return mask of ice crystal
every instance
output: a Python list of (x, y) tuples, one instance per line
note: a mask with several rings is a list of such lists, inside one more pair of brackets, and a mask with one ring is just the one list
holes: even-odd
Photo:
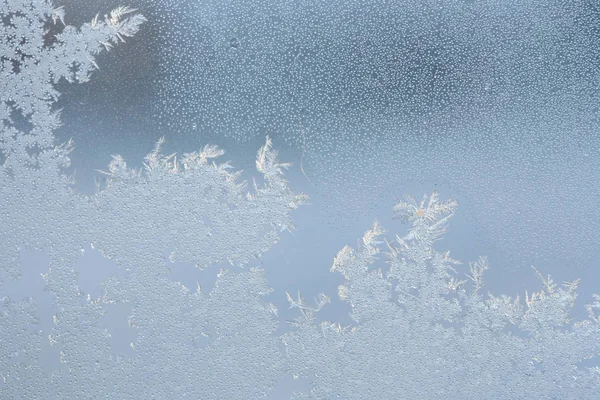
[[(4, 295), (0, 302), (0, 398), (186, 398), (251, 399), (267, 397), (283, 374), (312, 378), (311, 394), (297, 394), (295, 398), (489, 398), (596, 398), (600, 384), (598, 369), (585, 367), (582, 362), (600, 355), (600, 296), (587, 306), (588, 320), (573, 322), (570, 314), (576, 298), (577, 281), (559, 285), (536, 269), (543, 289), (520, 298), (482, 294), (488, 259), (480, 257), (463, 272), (448, 252), (438, 252), (434, 245), (443, 236), (458, 203), (440, 200), (436, 192), (419, 202), (410, 197), (394, 206), (396, 216), (412, 224), (407, 235), (383, 240), (384, 228), (376, 221), (356, 249), (346, 245), (334, 259), (331, 271), (340, 273), (344, 280), (337, 295), (351, 306), (352, 325), (344, 326), (336, 322), (317, 322), (316, 316), (331, 300), (323, 293), (310, 305), (300, 296), (286, 295), (291, 307), (300, 310), (291, 331), (276, 337), (278, 308), (263, 299), (270, 291), (263, 268), (222, 269), (211, 291), (191, 291), (168, 277), (169, 263), (178, 261), (202, 267), (225, 261), (242, 266), (270, 249), (284, 229), (293, 229), (289, 212), (305, 202), (306, 195), (293, 193), (283, 174), (290, 164), (280, 162), (269, 136), (256, 155), (256, 167), (265, 180), (250, 191), (229, 163), (217, 161), (225, 152), (212, 144), (182, 155), (162, 153), (165, 138), (160, 138), (139, 169), (131, 168), (123, 156), (114, 155), (94, 196), (81, 196), (72, 189), (72, 178), (65, 175), (74, 143), (57, 144), (53, 133), (60, 124), (60, 111), (53, 109), (60, 94), (54, 85), (60, 81), (85, 83), (100, 66), (95, 57), (138, 33), (145, 18), (128, 7), (120, 7), (77, 28), (66, 24), (69, 16), (63, 7), (56, 8), (50, 0), (1, 0), (0, 5), (0, 105), (2, 166), (0, 170), (0, 291), (20, 278), (19, 254), (23, 250), (44, 250), (50, 263), (43, 276), (57, 311), (48, 338), (38, 328), (35, 299), (16, 300)], [(89, 245), (116, 263), (121, 273), (103, 282), (104, 294), (96, 299), (80, 291), (75, 265)], [(133, 355), (125, 359), (112, 353), (110, 334), (101, 323), (109, 304), (128, 304), (132, 310), (128, 325), (138, 334), (131, 344)], [(59, 350), (61, 366), (49, 373), (42, 368), (39, 352), (44, 342)], [(385, 243), (388, 267), (374, 269)]]
[[(81, 27), (55, 26), (68, 20), (68, 14), (48, 1), (2, 1), (2, 98), (1, 104), (3, 165), (0, 172), (2, 207), (0, 226), (1, 271), (2, 285), (9, 285), (20, 276), (18, 261), (20, 249), (40, 249), (50, 257), (50, 266), (43, 275), (47, 288), (54, 296), (57, 311), (51, 334), (45, 339), (35, 327), (35, 302), (31, 299), (18, 302), (5, 297), (1, 306), (0, 359), (0, 398), (260, 398), (266, 396), (282, 374), (284, 358), (275, 335), (274, 309), (262, 300), (269, 291), (263, 269), (221, 271), (211, 292), (191, 292), (167, 276), (169, 262), (181, 261), (201, 267), (226, 260), (241, 266), (269, 249), (275, 243), (282, 228), (292, 228), (289, 211), (302, 204), (306, 196), (293, 193), (281, 175), (287, 164), (280, 163), (269, 138), (258, 154), (257, 165), (265, 180), (249, 196), (245, 185), (229, 164), (212, 161), (224, 153), (214, 145), (179, 157), (161, 154), (162, 137), (144, 160), (144, 169), (131, 169), (121, 155), (114, 155), (94, 196), (84, 197), (72, 191), (72, 179), (63, 174), (73, 144), (56, 145), (52, 131), (59, 125), (59, 115), (51, 109), (59, 95), (53, 86), (61, 77), (71, 82), (85, 82), (97, 65), (95, 56), (136, 33), (145, 18), (126, 7), (118, 7), (103, 19), (96, 17)], [(75, 264), (89, 245), (114, 261), (123, 273), (104, 282), (105, 295), (96, 300), (80, 292)], [(117, 357), (111, 350), (108, 331), (100, 324), (108, 304), (129, 304), (133, 310), (129, 323), (137, 331), (132, 358)], [(43, 339), (59, 350), (62, 367), (48, 375), (41, 367), (38, 350)], [(23, 130), (21, 121), (28, 122), (32, 128)], [(28, 152), (33, 146), (40, 150), (33, 155)]]
[[(530, 398), (593, 398), (597, 395), (600, 379), (596, 369), (580, 366), (581, 361), (600, 355), (600, 327), (597, 316), (598, 301), (588, 306), (590, 319), (572, 323), (569, 316), (575, 297), (576, 282), (566, 283), (559, 287), (548, 277), (544, 277), (536, 270), (543, 283), (542, 290), (526, 296), (525, 305), (518, 297), (481, 295), (484, 271), (488, 269), (487, 259), (483, 257), (470, 264), (466, 280), (459, 280), (454, 267), (458, 262), (450, 258), (449, 253), (439, 253), (431, 247), (433, 225), (436, 239), (441, 236), (456, 207), (454, 202), (440, 203), (435, 193), (418, 204), (413, 201), (397, 203), (395, 210), (401, 210), (413, 224), (408, 233), (388, 244), (389, 271), (373, 270), (380, 247), (377, 240), (384, 232), (377, 222), (363, 237), (364, 248), (355, 249), (345, 246), (335, 258), (332, 271), (341, 273), (346, 281), (339, 290), (340, 298), (351, 305), (355, 326), (346, 328), (327, 322), (296, 325), (298, 329), (283, 336), (293, 374), (310, 378), (314, 384), (309, 398), (327, 399), (336, 398), (352, 399), (441, 398), (479, 399), (492, 397), (499, 399)], [(293, 306), (298, 302), (289, 298)]]
[[(53, 130), (59, 126), (59, 114), (51, 110), (59, 95), (54, 85), (64, 78), (69, 82), (86, 82), (94, 70), (98, 68), (95, 58), (103, 49), (116, 44), (124, 37), (134, 35), (145, 20), (141, 14), (124, 17), (131, 9), (118, 8), (103, 20), (83, 24), (79, 29), (65, 23), (65, 10), (61, 7), (55, 9), (51, 0), (20, 1), (16, 0), (4, 0), (0, 5), (0, 13), (3, 22), (0, 26), (0, 37), (1, 85), (0, 118), (3, 122), (2, 136), (0, 136), (0, 149), (6, 159), (5, 167), (11, 166), (16, 169), (25, 162), (38, 167), (44, 158), (32, 158), (28, 151), (35, 148), (39, 152), (53, 152), (55, 148)], [(25, 117), (31, 125), (27, 132), (19, 132), (18, 121)]]

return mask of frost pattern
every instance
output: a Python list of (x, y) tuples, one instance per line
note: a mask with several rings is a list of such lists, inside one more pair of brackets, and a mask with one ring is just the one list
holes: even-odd
[[(559, 286), (536, 270), (544, 287), (523, 299), (481, 294), (487, 262), (484, 257), (472, 263), (463, 280), (456, 271), (457, 260), (435, 250), (434, 243), (442, 237), (457, 204), (432, 195), (419, 202), (409, 197), (395, 206), (397, 216), (413, 224), (407, 236), (381, 241), (384, 231), (378, 222), (366, 233), (359, 248), (344, 247), (335, 258), (332, 269), (345, 277), (337, 295), (352, 306), (353, 327), (329, 322), (316, 325), (315, 316), (330, 300), (324, 293), (312, 307), (299, 296), (287, 295), (291, 306), (300, 310), (292, 332), (275, 337), (277, 309), (262, 300), (269, 291), (263, 269), (222, 270), (211, 293), (193, 292), (168, 278), (168, 261), (190, 262), (200, 267), (225, 260), (240, 266), (271, 248), (283, 230), (293, 228), (288, 212), (302, 204), (307, 196), (291, 192), (283, 173), (290, 164), (280, 163), (269, 138), (257, 154), (256, 167), (266, 180), (249, 192), (228, 163), (215, 163), (224, 151), (210, 145), (180, 157), (161, 153), (162, 138), (145, 158), (142, 170), (131, 169), (122, 156), (114, 156), (95, 195), (86, 198), (71, 190), (72, 179), (64, 174), (74, 143), (56, 144), (53, 131), (60, 124), (59, 113), (53, 107), (59, 95), (53, 85), (63, 78), (70, 82), (86, 82), (97, 67), (95, 56), (135, 34), (146, 19), (123, 6), (78, 28), (66, 25), (66, 12), (48, 0), (0, 1), (1, 122), (0, 149), (4, 160), (0, 173), (0, 285), (9, 285), (20, 277), (19, 251), (35, 249), (47, 252), (51, 265), (43, 276), (58, 308), (51, 335), (45, 338), (37, 328), (35, 300), (0, 299), (0, 398), (188, 398), (251, 399), (265, 397), (285, 372), (313, 380), (313, 390), (296, 398), (486, 398), (493, 392), (495, 398), (595, 398), (600, 387), (599, 368), (586, 368), (579, 363), (600, 354), (600, 296), (587, 306), (589, 319), (572, 324), (568, 316), (576, 295), (577, 281)], [(123, 274), (104, 282), (105, 296), (95, 299), (80, 292), (74, 266), (89, 243), (118, 264)], [(115, 356), (111, 350), (108, 333), (99, 323), (109, 303), (128, 303), (134, 308), (129, 324), (138, 332), (130, 359)], [(45, 339), (58, 348), (63, 366), (47, 376), (40, 366), (38, 350)], [(373, 268), (384, 244), (389, 268)]]
[[(457, 205), (454, 201), (441, 202), (435, 193), (418, 204), (412, 197), (394, 206), (398, 216), (413, 224), (408, 233), (391, 241), (380, 239), (384, 232), (377, 221), (365, 234), (359, 248), (344, 247), (335, 258), (331, 271), (341, 273), (346, 281), (339, 288), (339, 297), (351, 304), (354, 326), (344, 327), (330, 322), (314, 323), (314, 313), (301, 313), (296, 331), (285, 334), (284, 339), (293, 374), (312, 379), (314, 387), (310, 395), (298, 394), (297, 398), (390, 399), (394, 398), (451, 399), (515, 398), (564, 399), (596, 398), (600, 384), (598, 369), (581, 367), (579, 362), (600, 355), (600, 326), (598, 316), (598, 302), (588, 305), (589, 319), (572, 324), (568, 316), (575, 300), (577, 281), (558, 286), (536, 270), (543, 283), (542, 290), (526, 296), (524, 303), (517, 297), (482, 295), (483, 273), (488, 267), (485, 257), (469, 264), (469, 272), (464, 279), (459, 279), (454, 266), (460, 263), (450, 257), (449, 252), (439, 253), (431, 244), (443, 235)], [(384, 242), (389, 268), (373, 268)], [(290, 302), (293, 307), (304, 301), (300, 298)]]
[[(121, 155), (114, 156), (95, 195), (86, 198), (72, 191), (72, 179), (64, 174), (74, 143), (55, 145), (53, 131), (59, 124), (59, 113), (52, 108), (59, 95), (53, 85), (63, 78), (70, 82), (85, 82), (97, 65), (94, 57), (136, 33), (145, 19), (128, 7), (118, 7), (102, 19), (97, 17), (80, 28), (68, 26), (63, 8), (53, 8), (52, 1), (1, 1), (2, 26), (0, 54), (2, 58), (1, 148), (4, 161), (0, 174), (2, 213), (0, 217), (1, 283), (8, 286), (22, 273), (18, 267), (19, 251), (37, 249), (48, 253), (51, 266), (43, 276), (58, 308), (51, 336), (43, 338), (36, 325), (34, 300), (18, 302), (4, 297), (0, 306), (0, 398), (260, 398), (266, 396), (282, 374), (284, 363), (279, 340), (272, 334), (276, 327), (273, 308), (261, 299), (269, 293), (263, 269), (222, 270), (212, 292), (191, 291), (168, 277), (168, 263), (178, 261), (204, 266), (223, 261), (242, 266), (271, 247), (284, 229), (293, 229), (288, 212), (302, 204), (307, 196), (292, 193), (282, 173), (288, 165), (279, 161), (269, 138), (257, 154), (257, 167), (266, 180), (249, 192), (228, 163), (214, 161), (224, 152), (213, 146), (181, 156), (161, 154), (162, 138), (145, 158), (142, 170), (131, 169)], [(104, 282), (105, 295), (95, 300), (79, 291), (75, 264), (89, 244), (115, 262), (123, 273)], [(109, 335), (100, 322), (109, 303), (129, 303), (133, 309), (129, 325), (137, 331), (132, 358), (117, 357), (110, 349)], [(44, 339), (59, 349), (62, 366), (47, 377), (39, 362), (39, 348)]]
[[(0, 5), (0, 14), (3, 22), (0, 26), (0, 55), (1, 69), (0, 90), (2, 97), (0, 104), (0, 120), (4, 121), (0, 148), (6, 158), (5, 167), (17, 168), (24, 163), (39, 167), (44, 164), (54, 151), (54, 141), (53, 130), (59, 126), (59, 112), (51, 108), (60, 95), (53, 86), (63, 78), (70, 82), (85, 82), (89, 80), (92, 71), (99, 68), (95, 60), (95, 56), (138, 32), (140, 25), (146, 21), (142, 15), (125, 16), (135, 11), (126, 7), (120, 7), (114, 10), (102, 20), (97, 17), (79, 28), (65, 24), (65, 12), (62, 7), (54, 8), (51, 0), (3, 0)], [(28, 126), (25, 132), (15, 125), (15, 119), (27, 118)], [(42, 152), (40, 156), (32, 157), (32, 151), (36, 154)]]

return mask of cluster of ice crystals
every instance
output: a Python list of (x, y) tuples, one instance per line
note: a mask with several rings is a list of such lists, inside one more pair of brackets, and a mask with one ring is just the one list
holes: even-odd
[(386, 258), (390, 268), (373, 269), (380, 251), (383, 230), (377, 222), (365, 233), (360, 249), (345, 247), (336, 256), (331, 270), (343, 274), (345, 281), (338, 294), (353, 307), (351, 315), (357, 324), (346, 328), (328, 322), (297, 325), (299, 329), (284, 336), (292, 373), (312, 379), (314, 385), (309, 398), (330, 399), (454, 398), (469, 399), (495, 398), (502, 399), (527, 398), (595, 398), (600, 386), (600, 377), (596, 368), (585, 368), (579, 363), (600, 354), (600, 328), (596, 312), (598, 304), (589, 305), (590, 319), (575, 323), (570, 322), (569, 313), (573, 305), (577, 282), (566, 283), (559, 287), (536, 271), (542, 280), (543, 290), (526, 296), (524, 304), (517, 298), (480, 295), (484, 271), (489, 268), (484, 257), (472, 263), (463, 281), (452, 265), (461, 264), (446, 253), (437, 252), (430, 244), (444, 233), (457, 205), (454, 201), (440, 202), (435, 192), (419, 204), (412, 199), (397, 203), (395, 209), (400, 217), (412, 222), (410, 232), (387, 243)]
[[(284, 228), (293, 229), (288, 212), (303, 203), (306, 196), (291, 192), (282, 174), (287, 165), (279, 162), (269, 138), (257, 155), (257, 167), (266, 181), (249, 193), (229, 164), (213, 161), (224, 153), (213, 145), (181, 156), (160, 154), (163, 138), (145, 158), (143, 170), (130, 169), (122, 156), (114, 156), (95, 195), (86, 198), (72, 190), (72, 179), (64, 175), (73, 144), (56, 145), (52, 131), (59, 125), (59, 115), (51, 108), (60, 94), (53, 87), (62, 77), (71, 82), (85, 82), (97, 65), (94, 57), (136, 33), (145, 19), (128, 7), (118, 7), (103, 18), (96, 17), (79, 28), (64, 25), (66, 18), (63, 8), (53, 8), (52, 1), (24, 1), (5, 0), (0, 3), (1, 26), (0, 43), (2, 96), (0, 104), (2, 166), (0, 173), (2, 208), (0, 223), (0, 274), (2, 285), (11, 285), (22, 275), (18, 262), (20, 250), (44, 250), (51, 262), (43, 276), (57, 308), (50, 337), (42, 337), (36, 319), (34, 299), (14, 301), (5, 296), (0, 307), (0, 398), (259, 398), (267, 395), (282, 373), (284, 358), (272, 333), (276, 327), (272, 310), (261, 298), (269, 292), (263, 270), (222, 271), (211, 293), (193, 292), (168, 277), (168, 263), (178, 261), (204, 266), (228, 260), (241, 266), (270, 248)], [(97, 300), (80, 292), (75, 264), (89, 244), (116, 263), (123, 273), (104, 282), (105, 294)], [(128, 303), (133, 310), (129, 325), (137, 331), (132, 358), (117, 357), (111, 349), (109, 332), (100, 324), (108, 304)], [(44, 340), (59, 349), (62, 367), (48, 374), (40, 367), (40, 345)]]
[[(315, 323), (316, 315), (331, 300), (323, 293), (312, 307), (300, 297), (287, 296), (291, 306), (300, 310), (292, 331), (275, 337), (277, 309), (263, 300), (270, 291), (263, 269), (221, 270), (211, 292), (191, 291), (168, 277), (168, 262), (180, 261), (201, 267), (227, 260), (239, 266), (269, 250), (283, 229), (293, 229), (289, 213), (307, 198), (290, 190), (283, 173), (290, 164), (280, 163), (269, 138), (257, 154), (256, 166), (266, 182), (249, 192), (229, 164), (214, 162), (224, 152), (213, 145), (181, 156), (161, 154), (162, 138), (145, 158), (143, 169), (131, 169), (123, 157), (114, 156), (95, 195), (87, 197), (72, 191), (72, 179), (63, 174), (74, 144), (56, 144), (53, 132), (60, 124), (58, 112), (52, 108), (59, 95), (54, 86), (62, 77), (70, 82), (86, 82), (97, 65), (94, 57), (137, 33), (145, 18), (124, 6), (77, 28), (65, 24), (66, 12), (48, 0), (0, 0), (0, 148), (3, 162), (0, 172), (0, 290), (20, 279), (19, 255), (22, 250), (43, 250), (51, 260), (43, 277), (57, 307), (51, 334), (46, 338), (38, 327), (35, 299), (0, 298), (0, 398), (186, 398), (253, 399), (266, 397), (285, 373), (312, 379), (311, 394), (297, 394), (296, 398), (467, 398), (596, 398), (600, 385), (599, 367), (588, 368), (581, 362), (600, 355), (600, 296), (587, 306), (588, 320), (570, 322), (577, 281), (558, 285), (537, 270), (544, 287), (522, 299), (482, 294), (484, 271), (489, 268), (485, 257), (471, 263), (464, 280), (460, 278), (458, 261), (435, 249), (434, 243), (442, 237), (458, 203), (440, 200), (435, 193), (419, 202), (410, 197), (396, 204), (397, 216), (413, 224), (407, 234), (388, 241), (379, 222), (364, 234), (360, 248), (344, 247), (334, 259), (332, 270), (345, 277), (337, 295), (352, 306), (353, 327), (331, 322)], [(89, 244), (116, 263), (123, 273), (104, 282), (105, 295), (95, 299), (80, 292), (75, 265)], [(128, 323), (137, 333), (131, 357), (117, 357), (111, 348), (110, 335), (101, 322), (108, 304), (129, 304), (133, 311)], [(40, 350), (45, 340), (59, 349), (61, 367), (48, 374), (40, 365)], [(385, 243), (388, 268), (374, 268)]]

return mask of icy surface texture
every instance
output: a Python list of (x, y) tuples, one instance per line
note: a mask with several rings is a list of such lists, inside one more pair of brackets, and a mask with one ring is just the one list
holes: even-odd
[[(311, 307), (300, 297), (287, 296), (291, 306), (301, 311), (291, 331), (277, 338), (277, 309), (263, 300), (269, 290), (262, 268), (222, 270), (211, 292), (191, 291), (168, 277), (168, 263), (178, 261), (203, 266), (225, 261), (242, 266), (271, 248), (283, 230), (292, 228), (289, 212), (305, 202), (306, 196), (292, 192), (282, 174), (288, 165), (279, 162), (269, 137), (256, 156), (256, 165), (265, 182), (248, 190), (228, 164), (214, 162), (224, 152), (213, 146), (179, 156), (161, 154), (162, 138), (145, 158), (142, 169), (131, 169), (121, 155), (114, 156), (95, 195), (86, 197), (73, 192), (71, 179), (65, 173), (73, 143), (56, 144), (53, 132), (61, 122), (54, 106), (59, 95), (54, 86), (61, 78), (71, 82), (86, 82), (97, 65), (94, 57), (137, 32), (145, 18), (123, 6), (78, 28), (65, 25), (65, 12), (48, 0), (0, 1), (1, 122), (0, 227), (0, 288), (10, 285), (20, 278), (19, 251), (42, 250), (51, 261), (44, 278), (57, 310), (49, 338), (38, 329), (35, 300), (2, 298), (0, 302), (0, 399), (133, 398), (249, 399), (264, 398), (286, 372), (311, 380), (312, 391), (295, 397), (376, 399), (401, 398), (503, 398), (595, 398), (600, 387), (598, 367), (586, 367), (585, 360), (600, 356), (600, 296), (587, 306), (587, 320), (570, 322), (577, 281), (559, 286), (538, 272), (543, 288), (521, 299), (483, 294), (483, 275), (488, 266), (484, 257), (470, 264), (463, 280), (456, 260), (435, 248), (458, 204), (439, 200), (436, 193), (418, 202), (410, 198), (394, 207), (399, 217), (413, 224), (408, 234), (390, 241), (381, 239), (384, 233), (378, 222), (365, 234), (359, 248), (344, 247), (335, 258), (332, 270), (345, 278), (337, 294), (352, 306), (353, 325), (346, 328), (331, 322), (315, 323), (316, 315), (330, 300), (322, 294)], [(80, 292), (75, 265), (90, 244), (116, 263), (122, 273), (104, 282), (105, 294), (97, 299)], [(129, 304), (133, 311), (128, 323), (137, 333), (131, 357), (119, 357), (111, 350), (110, 335), (101, 322), (108, 304)], [(40, 365), (40, 349), (45, 341), (59, 349), (62, 367), (48, 373)], [(387, 267), (376, 268), (382, 248), (386, 248)]]
[[(576, 281), (559, 286), (536, 271), (542, 280), (543, 288), (523, 299), (482, 294), (483, 274), (488, 267), (485, 257), (469, 264), (469, 270), (464, 279), (455, 270), (456, 261), (449, 254), (436, 251), (433, 245), (444, 233), (458, 203), (440, 201), (435, 193), (419, 202), (410, 198), (395, 205), (397, 216), (413, 223), (409, 233), (390, 242), (381, 238), (384, 232), (377, 222), (365, 234), (358, 248), (345, 247), (336, 256), (331, 271), (341, 273), (346, 281), (339, 288), (339, 297), (351, 304), (354, 326), (346, 327), (328, 322), (314, 324), (315, 314), (323, 303), (322, 297), (313, 308), (300, 298), (290, 300), (291, 306), (300, 308), (301, 314), (296, 322), (297, 330), (283, 336), (291, 366), (295, 376), (312, 379), (314, 385), (311, 396), (298, 394), (298, 398), (389, 399), (479, 399), (488, 398), (501, 399), (530, 398), (542, 399), (595, 398), (600, 386), (599, 369), (582, 367), (579, 362), (600, 355), (600, 331), (598, 302), (588, 305), (589, 319), (575, 323), (570, 323), (569, 314), (575, 298)], [(374, 268), (383, 246), (389, 267)]]
[[(94, 56), (136, 33), (145, 18), (124, 6), (79, 28), (64, 26), (65, 14), (61, 8), (55, 9), (50, 1), (1, 1), (0, 57), (2, 62), (1, 137), (3, 164), (0, 172), (2, 207), (0, 225), (1, 283), (8, 286), (22, 274), (18, 266), (19, 250), (43, 250), (50, 257), (50, 268), (43, 276), (58, 308), (50, 338), (42, 336), (37, 326), (34, 300), (14, 301), (5, 296), (0, 307), (0, 398), (259, 398), (265, 396), (282, 373), (284, 358), (275, 335), (274, 308), (261, 300), (269, 292), (262, 269), (222, 271), (211, 293), (192, 292), (168, 277), (168, 263), (177, 260), (202, 266), (224, 261), (241, 266), (271, 247), (282, 230), (292, 228), (288, 212), (304, 202), (305, 196), (292, 193), (282, 174), (287, 165), (279, 163), (269, 138), (257, 154), (256, 166), (265, 179), (249, 193), (229, 164), (213, 162), (223, 151), (211, 145), (179, 157), (160, 154), (161, 139), (145, 159), (143, 170), (129, 169), (122, 157), (115, 155), (95, 196), (86, 197), (76, 194), (63, 170), (68, 166), (72, 144), (55, 145), (53, 131), (59, 124), (59, 117), (52, 107), (59, 95), (53, 87), (61, 78), (84, 83), (97, 65)], [(74, 264), (90, 244), (117, 264), (124, 273), (105, 282), (105, 295), (97, 300), (80, 292)], [(111, 350), (108, 332), (99, 324), (108, 303), (129, 303), (134, 311), (129, 323), (137, 332), (132, 358), (117, 357)], [(60, 350), (61, 367), (49, 376), (39, 365), (40, 343), (48, 341)]]

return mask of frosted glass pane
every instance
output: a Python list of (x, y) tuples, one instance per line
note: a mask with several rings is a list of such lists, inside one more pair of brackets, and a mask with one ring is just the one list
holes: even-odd
[(600, 133), (600, 10), (588, 1), (357, 1), (131, 0), (129, 4), (76, 0), (1, 0), (0, 13), (0, 399), (151, 399), (485, 399), (596, 399), (600, 390), (600, 306), (598, 264)]

